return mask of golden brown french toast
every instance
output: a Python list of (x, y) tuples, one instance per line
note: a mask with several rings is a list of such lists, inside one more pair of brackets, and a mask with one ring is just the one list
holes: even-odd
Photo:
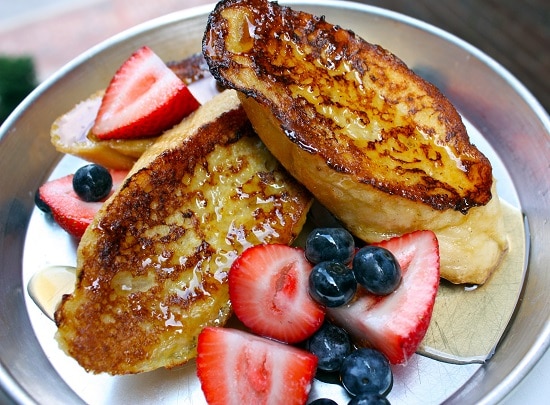
[[(491, 199), (493, 181), (491, 163), (470, 141), (459, 114), (437, 88), (414, 73), (399, 59), (388, 51), (318, 17), (264, 0), (221, 0), (210, 15), (203, 41), (203, 52), (213, 75), (224, 86), (238, 90), (244, 107), (256, 131), (273, 154), (325, 206), (357, 236), (370, 243), (418, 229), (431, 229), (437, 233), (441, 243), (442, 276), (454, 282), (483, 283), (498, 263), (506, 247), (498, 198)], [(476, 260), (476, 254), (491, 259)], [(474, 256), (462, 254), (472, 251)]]
[[(137, 139), (121, 139), (99, 140), (89, 135), (102, 101), (104, 90), (100, 90), (80, 102), (71, 109), (57, 118), (52, 125), (50, 132), (51, 141), (55, 148), (60, 152), (73, 155), (109, 168), (126, 170), (131, 168), (144, 151), (155, 141), (157, 137)], [(167, 66), (185, 83), (189, 86), (198, 85), (202, 81), (213, 81), (207, 65), (202, 54), (197, 53), (183, 59), (167, 62)]]
[(291, 243), (300, 231), (311, 203), (310, 194), (283, 169), (254, 133), (234, 90), (227, 90), (205, 104), (178, 125), (165, 133), (140, 158), (119, 190), (105, 203), (81, 239), (77, 255), (77, 285), (73, 294), (65, 296), (55, 314), (59, 345), (84, 368), (95, 373), (128, 374), (181, 365), (196, 355), (196, 337), (206, 325), (224, 325), (231, 312), (228, 296), (227, 273), (232, 262), (246, 247), (262, 243)]

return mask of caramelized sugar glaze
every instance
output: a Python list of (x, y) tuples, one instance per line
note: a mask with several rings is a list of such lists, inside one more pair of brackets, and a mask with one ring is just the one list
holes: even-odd
[(60, 345), (88, 371), (116, 374), (134, 373), (183, 364), (196, 355), (196, 337), (206, 325), (223, 325), (231, 314), (226, 274), (233, 260), (248, 246), (261, 243), (291, 243), (301, 229), (311, 202), (310, 194), (286, 173), (253, 132), (234, 90), (228, 90), (201, 107), (194, 115), (166, 133), (141, 156), (123, 185), (103, 206), (79, 244), (77, 260), (77, 285), (74, 294), (65, 296), (55, 315)]
[[(441, 248), (442, 276), (453, 282), (483, 283), (495, 268), (507, 246), (503, 228), (498, 197), (492, 198), (495, 191), (490, 162), (470, 141), (458, 112), (437, 88), (414, 73), (397, 57), (379, 46), (368, 43), (350, 31), (331, 24), (319, 17), (263, 0), (226, 0), (219, 2), (209, 18), (203, 42), (203, 51), (212, 73), (224, 86), (236, 89), (255, 130), (278, 160), (357, 236), (369, 243), (419, 229), (432, 229), (438, 236)], [(480, 249), (486, 252), (484, 258), (478, 258)]]
[[(328, 23), (322, 18), (262, 1), (252, 1), (246, 10), (238, 10), (241, 0), (222, 2), (218, 19), (209, 23), (216, 28), (207, 30), (207, 51), (213, 75), (225, 85), (233, 87), (271, 107), (290, 139), (301, 147), (321, 156), (334, 170), (354, 175), (361, 182), (369, 184), (385, 192), (428, 204), (435, 209), (441, 210), (449, 208), (465, 212), (472, 206), (483, 205), (490, 201), (492, 176), (490, 162), (470, 144), (466, 130), (456, 110), (436, 88), (413, 73), (394, 55), (380, 47), (364, 41), (350, 32)], [(251, 73), (266, 82), (259, 89), (249, 86)], [(272, 100), (264, 93), (278, 91), (277, 100)], [(283, 83), (286, 91), (281, 93), (274, 87)], [(243, 84), (236, 84), (238, 76)]]

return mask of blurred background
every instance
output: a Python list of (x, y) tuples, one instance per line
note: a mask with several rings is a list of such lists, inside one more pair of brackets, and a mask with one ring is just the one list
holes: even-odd
[[(128, 0), (0, 0), (0, 122), (36, 84), (48, 77), (66, 63), (87, 49), (123, 30), (150, 19), (185, 8), (212, 3), (207, 0), (159, 0), (139, 2)], [(364, 0), (360, 2), (393, 10), (430, 23), (451, 33), (479, 48), (499, 62), (521, 81), (541, 103), (546, 110), (550, 112), (550, 0), (454, 0), (450, 1), (432, 0)]]

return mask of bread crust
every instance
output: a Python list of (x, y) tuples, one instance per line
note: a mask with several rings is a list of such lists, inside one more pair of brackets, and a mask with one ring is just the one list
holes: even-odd
[(232, 262), (246, 247), (261, 243), (291, 243), (300, 231), (311, 203), (311, 195), (284, 170), (255, 135), (234, 91), (227, 90), (203, 106), (179, 125), (166, 133), (142, 155), (119, 190), (105, 203), (83, 236), (77, 251), (77, 283), (74, 293), (65, 297), (55, 315), (59, 345), (87, 370), (95, 373), (126, 374), (148, 371), (161, 367), (175, 367), (193, 359), (196, 353), (196, 337), (206, 325), (224, 325), (231, 313), (226, 275)]
[(454, 209), (465, 213), (473, 206), (485, 205), (491, 199), (492, 171), (490, 162), (470, 141), (459, 114), (437, 88), (414, 73), (397, 57), (381, 47), (367, 42), (349, 31), (333, 25), (318, 17), (262, 0), (227, 0), (219, 3), (210, 17), (203, 43), (203, 51), (212, 73), (223, 85), (240, 91), (264, 106), (276, 117), (282, 132), (296, 146), (324, 161), (330, 170), (353, 176), (356, 183), (368, 184), (388, 194), (424, 203), (437, 210)]
[[(507, 246), (503, 229), (498, 197), (492, 199), (494, 187), (490, 162), (470, 141), (464, 125), (457, 111), (438, 89), (414, 73), (397, 57), (388, 51), (318, 17), (263, 0), (226, 0), (219, 2), (209, 18), (203, 42), (203, 52), (212, 73), (224, 86), (236, 89), (253, 127), (273, 154), (302, 184), (354, 234), (369, 243), (421, 229), (432, 229), (443, 241), (441, 275), (453, 282), (483, 283), (495, 268)], [(457, 226), (479, 233), (476, 247), (480, 249), (490, 246), (490, 260), (479, 265), (461, 260), (459, 266), (451, 265), (468, 241), (457, 242)]]

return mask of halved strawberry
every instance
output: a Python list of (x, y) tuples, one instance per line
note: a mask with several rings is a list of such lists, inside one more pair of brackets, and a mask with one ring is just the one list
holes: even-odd
[[(38, 193), (40, 198), (49, 208), (53, 218), (64, 230), (79, 240), (86, 229), (92, 221), (94, 216), (104, 202), (86, 202), (79, 198), (73, 188), (73, 174), (72, 174), (50, 181), (44, 184), (39, 188)], [(128, 173), (128, 171), (122, 170), (110, 170), (113, 181), (112, 192), (118, 188)]]
[(158, 135), (173, 126), (199, 107), (199, 103), (191, 93), (185, 83), (147, 46), (143, 46), (133, 54), (122, 65), (115, 74), (105, 92), (92, 132), (99, 139), (117, 139), (138, 138)]
[(439, 246), (436, 235), (430, 231), (417, 231), (377, 244), (393, 252), (400, 264), (403, 277), (400, 286), (392, 293), (386, 296), (376, 296), (368, 293), (363, 289), (359, 290), (357, 299), (347, 306), (328, 309), (328, 316), (349, 332), (351, 336), (361, 344), (369, 345), (384, 353), (392, 364), (405, 363), (416, 350), (424, 337), (430, 323), (440, 278)]
[(316, 356), (301, 349), (254, 335), (240, 330), (225, 328), (207, 327), (199, 334), (196, 360), (197, 372), (205, 398), (210, 405), (281, 404), (289, 405), (306, 403), (316, 370), (317, 362)]
[(310, 297), (308, 290), (308, 279), (312, 266), (305, 257), (303, 249), (277, 244), (253, 246), (244, 251), (234, 262), (229, 273), (228, 281), (230, 298), (234, 312), (239, 320), (255, 333), (289, 343), (299, 342), (309, 337), (320, 327), (324, 320), (325, 310)]

